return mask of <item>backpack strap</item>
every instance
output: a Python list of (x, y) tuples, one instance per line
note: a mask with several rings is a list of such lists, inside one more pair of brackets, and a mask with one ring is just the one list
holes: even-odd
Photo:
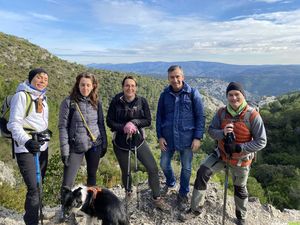
[(92, 142), (96, 142), (96, 138), (91, 131), (82, 113), (78, 104), (79, 103), (75, 103), (76, 108), (79, 113), (86, 128), (89, 134), (91, 139), (92, 139)]
[(195, 90), (192, 86), (191, 88), (191, 92), (189, 93), (187, 93), (187, 94), (191, 100), (193, 104), (194, 97), (194, 94)]
[(76, 104), (75, 100), (70, 99), (69, 110), (68, 123), (68, 127), (69, 127), (72, 121), (73, 116), (76, 110)]
[(6, 96), (5, 101), (5, 105), (2, 106), (1, 114), (4, 116), (6, 115), (9, 110), (11, 100), (13, 96), (14, 95), (8, 95), (10, 96)]
[(26, 111), (25, 116), (26, 118), (29, 114), (30, 113), (33, 101), (31, 94), (28, 92), (24, 91), (24, 92), (26, 96)]
[[(26, 118), (29, 114), (31, 111), (33, 101), (32, 97), (30, 93), (24, 90), (21, 91), (24, 92), (26, 97), (26, 101), (25, 114), (24, 118)], [(11, 110), (10, 109), (11, 100), (13, 96), (7, 96), (5, 102), (5, 103), (7, 107), (7, 111), (4, 113), (6, 113)], [(12, 147), (12, 158), (15, 159), (15, 148), (14, 144), (16, 144), (18, 147), (18, 143), (11, 137)], [(32, 130), (34, 129), (24, 127), (25, 130)]]
[(217, 113), (219, 117), (221, 122), (225, 119), (226, 110), (226, 106), (219, 108), (218, 112)]
[(249, 130), (251, 131), (251, 123), (257, 115), (258, 113), (256, 109), (254, 107), (248, 106), (247, 112), (245, 113), (244, 118), (244, 122)]
[[(253, 107), (248, 105), (248, 108), (243, 118), (243, 121), (249, 130), (251, 131), (251, 123), (258, 114), (257, 110)], [(217, 112), (221, 122), (222, 121), (225, 119), (226, 111), (226, 106), (222, 107)]]
[(195, 93), (194, 95), (195, 89), (193, 88), (191, 88), (191, 92), (189, 93), (188, 94), (189, 97), (192, 103), (192, 109), (194, 118), (195, 116), (195, 109), (194, 102), (195, 104), (194, 100), (194, 97)]
[(70, 109), (69, 113), (68, 122), (68, 126), (70, 125), (75, 111), (77, 110), (79, 112), (80, 116), (81, 117), (85, 127), (86, 127), (87, 130), (91, 138), (92, 142), (96, 142), (96, 138), (95, 137), (91, 131), (82, 113), (78, 104), (75, 100), (70, 100), (70, 104), (69, 109)]

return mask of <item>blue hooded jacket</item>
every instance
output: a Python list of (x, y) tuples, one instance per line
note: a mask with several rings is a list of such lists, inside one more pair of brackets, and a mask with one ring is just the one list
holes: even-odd
[(183, 150), (191, 147), (193, 139), (202, 139), (205, 131), (205, 118), (204, 109), (201, 98), (200, 94), (197, 89), (192, 88), (185, 81), (183, 87), (181, 91), (177, 93), (173, 92), (172, 87), (168, 86), (161, 94), (159, 99), (156, 117), (156, 130), (158, 139), (162, 137), (166, 139), (168, 149)]

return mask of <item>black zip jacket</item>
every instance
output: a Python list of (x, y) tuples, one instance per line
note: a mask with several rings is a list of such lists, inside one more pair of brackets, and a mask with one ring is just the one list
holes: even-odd
[(118, 147), (125, 150), (130, 150), (130, 139), (127, 138), (127, 134), (124, 133), (123, 129), (127, 122), (131, 121), (138, 128), (139, 132), (132, 137), (131, 148), (138, 147), (144, 142), (144, 133), (143, 128), (147, 127), (151, 125), (151, 115), (150, 111), (149, 106), (146, 99), (140, 96), (136, 96), (132, 102), (126, 102), (124, 96), (123, 92), (116, 95), (112, 100), (109, 107), (107, 115), (107, 126), (110, 127), (111, 131), (116, 133), (113, 139), (113, 143)]

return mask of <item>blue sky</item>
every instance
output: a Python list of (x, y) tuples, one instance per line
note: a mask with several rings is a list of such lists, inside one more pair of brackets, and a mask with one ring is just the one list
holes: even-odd
[(0, 31), (9, 34), (24, 38), (63, 59), (83, 64), (94, 63), (127, 63), (147, 61), (209, 61), (236, 64), (300, 64), (300, 0), (158, 0), (137, 1), (133, 0), (40, 0), (0, 0)]

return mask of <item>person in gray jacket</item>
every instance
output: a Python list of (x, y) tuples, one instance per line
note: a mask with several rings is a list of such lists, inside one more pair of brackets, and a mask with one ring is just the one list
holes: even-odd
[[(61, 158), (64, 165), (64, 169), (61, 193), (61, 200), (63, 204), (64, 196), (63, 187), (67, 187), (72, 188), (74, 184), (76, 176), (81, 164), (83, 157), (85, 157), (87, 166), (87, 177), (86, 186), (96, 186), (96, 171), (97, 171), (100, 159), (104, 156), (107, 150), (107, 139), (101, 102), (100, 102), (98, 94), (98, 82), (93, 74), (85, 72), (80, 74), (76, 78), (76, 82), (71, 92), (70, 96), (63, 100), (60, 107), (59, 120), (59, 134), (61, 154)], [(64, 220), (64, 213), (62, 208), (61, 220)]]
[[(267, 138), (263, 121), (258, 111), (257, 111), (247, 103), (244, 89), (240, 83), (234, 82), (230, 82), (226, 90), (226, 95), (228, 103), (226, 107), (221, 107), (214, 116), (208, 130), (210, 136), (217, 141), (218, 145), (214, 152), (209, 155), (201, 164), (197, 172), (197, 176), (195, 182), (191, 202), (191, 207), (187, 214), (199, 215), (204, 205), (207, 186), (208, 182), (213, 174), (224, 169), (228, 166), (229, 171), (231, 172), (234, 189), (234, 195), (236, 219), (236, 225), (246, 225), (247, 204), (248, 200), (247, 182), (251, 164), (254, 157), (254, 153), (261, 150), (266, 146)], [(186, 216), (185, 220), (191, 216)]]

